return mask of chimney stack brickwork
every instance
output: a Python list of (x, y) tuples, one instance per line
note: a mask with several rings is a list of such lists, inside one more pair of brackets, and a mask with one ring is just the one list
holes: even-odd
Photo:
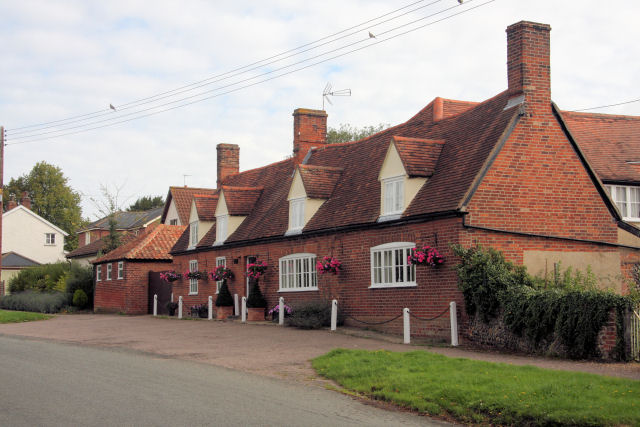
[(22, 197), (20, 203), (23, 206), (28, 209), (31, 209), (31, 200), (29, 196), (27, 191), (25, 191), (22, 193)]
[(14, 195), (11, 195), (9, 200), (7, 204), (7, 211), (9, 211), (17, 207), (17, 203)]
[(228, 176), (239, 173), (239, 153), (240, 149), (238, 145), (234, 144), (218, 144), (216, 148), (217, 150), (217, 188), (220, 188), (222, 181)]
[(294, 123), (293, 129), (294, 133), (293, 148), (293, 153), (296, 163), (301, 163), (311, 148), (315, 147), (319, 148), (326, 145), (327, 123), (327, 113), (322, 110), (316, 110), (300, 108), (293, 111)]

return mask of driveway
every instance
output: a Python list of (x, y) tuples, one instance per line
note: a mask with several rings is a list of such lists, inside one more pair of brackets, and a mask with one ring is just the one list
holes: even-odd
[(52, 320), (14, 324), (0, 324), (0, 334), (12, 335), (99, 347), (120, 348), (166, 357), (200, 362), (267, 376), (323, 385), (327, 382), (317, 377), (310, 364), (310, 359), (323, 354), (334, 348), (403, 351), (422, 349), (451, 356), (524, 365), (531, 365), (553, 369), (573, 370), (640, 380), (640, 364), (579, 362), (487, 352), (472, 351), (464, 348), (409, 346), (399, 343), (400, 337), (392, 337), (358, 329), (340, 328), (338, 333), (325, 330), (302, 330), (266, 323), (243, 324), (238, 321), (180, 320), (174, 318), (155, 318), (151, 316), (86, 315), (76, 314), (72, 315), (57, 315)]

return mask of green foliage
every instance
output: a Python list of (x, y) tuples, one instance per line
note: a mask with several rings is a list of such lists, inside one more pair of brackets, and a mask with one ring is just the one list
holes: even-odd
[(638, 395), (640, 391), (640, 381), (602, 376), (584, 373), (544, 369), (528, 366), (519, 366), (460, 358), (451, 358), (423, 351), (401, 352), (336, 349), (311, 361), (312, 366), (320, 375), (335, 381), (349, 391), (431, 415), (452, 417), (464, 424), (546, 426), (640, 425), (640, 412), (638, 408)]
[(72, 300), (73, 306), (78, 307), (76, 308), (82, 309), (86, 306), (88, 302), (88, 298), (86, 293), (81, 289), (77, 289), (73, 294), (73, 298)]
[[(330, 326), (331, 318), (331, 304), (330, 300), (320, 299), (297, 303), (292, 305), (292, 314), (287, 317), (287, 325), (294, 326), (303, 329), (318, 329), (324, 327)], [(338, 324), (343, 324), (344, 318), (339, 310), (338, 315)]]
[(38, 313), (17, 311), (10, 311), (0, 310), (0, 324), (9, 323), (20, 323), (29, 321), (40, 320), (45, 320), (50, 318), (51, 316), (46, 315)]
[(65, 291), (70, 295), (74, 295), (78, 289), (84, 292), (88, 299), (87, 303), (89, 307), (93, 306), (94, 289), (93, 272), (93, 268), (90, 266), (84, 266), (76, 262), (72, 262), (69, 271), (67, 275)]
[(359, 140), (376, 133), (388, 128), (390, 125), (381, 123), (376, 126), (365, 126), (361, 128), (353, 127), (348, 124), (340, 124), (338, 129), (330, 127), (327, 132), (327, 142), (328, 144), (347, 142)]
[(223, 306), (234, 306), (234, 301), (232, 296), (227, 285), (226, 280), (224, 280), (221, 286), (214, 305), (218, 307)]
[(31, 200), (31, 210), (53, 224), (70, 234), (65, 239), (65, 250), (70, 251), (77, 247), (77, 238), (75, 231), (83, 226), (85, 222), (82, 217), (80, 204), (81, 200), (80, 194), (72, 189), (68, 184), (68, 180), (59, 167), (41, 161), (36, 164), (29, 173), (17, 178), (12, 178), (4, 190), (5, 198), (13, 194), (17, 199), (21, 198), (23, 191), (27, 191)]
[(30, 267), (22, 270), (9, 281), (9, 289), (11, 293), (15, 293), (22, 292), (26, 290), (32, 290), (40, 292), (51, 291), (55, 289), (58, 282), (65, 274), (68, 270), (68, 264), (64, 262), (59, 262), (52, 264), (46, 264)]
[(0, 300), (0, 308), (8, 310), (14, 310), (45, 313), (56, 313), (60, 311), (68, 305), (69, 299), (67, 294), (54, 292), (35, 292), (30, 290), (23, 292), (17, 293), (5, 296)]
[(132, 204), (127, 208), (127, 211), (145, 211), (164, 206), (164, 200), (162, 196), (152, 196), (144, 196), (139, 198)]
[(247, 300), (247, 308), (266, 308), (267, 303), (260, 289), (257, 279), (251, 279), (252, 282), (249, 296)]
[(101, 252), (106, 254), (115, 249), (121, 245), (121, 233), (117, 229), (117, 220), (114, 213), (109, 215), (108, 221), (109, 229), (109, 234), (102, 238), (104, 242)]

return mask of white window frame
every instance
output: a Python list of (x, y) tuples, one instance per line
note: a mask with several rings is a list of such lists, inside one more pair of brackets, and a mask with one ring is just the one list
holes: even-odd
[(91, 235), (89, 231), (88, 231), (86, 232), (85, 233), (85, 245), (87, 245), (91, 243)]
[(111, 279), (112, 281), (112, 264), (110, 263), (108, 264), (107, 265), (107, 276), (106, 280), (110, 281)]
[(397, 176), (399, 177), (386, 178), (381, 181), (383, 197), (382, 206), (382, 215), (385, 216), (401, 214), (404, 210), (404, 176)]
[[(223, 255), (223, 257), (216, 257), (216, 268), (220, 266), (222, 266), (226, 267), (226, 259)], [(216, 281), (216, 294), (219, 294), (220, 288), (223, 282), (224, 281)]]
[(279, 292), (293, 292), (318, 291), (317, 283), (316, 260), (316, 254), (308, 253), (298, 253), (279, 258)]
[(45, 233), (45, 245), (50, 246), (55, 246), (56, 242), (55, 235), (55, 233)]
[(216, 217), (216, 239), (213, 245), (222, 245), (227, 238), (228, 229), (229, 215), (220, 215)]
[[(394, 242), (376, 246), (370, 248), (371, 260), (370, 259), (371, 282), (371, 288), (413, 287), (417, 286), (416, 279), (415, 265), (410, 265), (407, 260), (411, 250), (416, 245), (411, 242)], [(398, 280), (399, 276), (402, 280)]]
[(101, 265), (97, 265), (96, 268), (96, 280), (97, 282), (102, 281), (101, 275), (102, 273), (102, 267)]
[(304, 219), (306, 198), (302, 197), (289, 200), (289, 231), (301, 231), (304, 227), (305, 223)]
[[(198, 293), (198, 280), (196, 279), (189, 279), (189, 295), (197, 295)], [(196, 260), (190, 260), (189, 263), (189, 271), (191, 272), (198, 271), (198, 261)]]
[(124, 278), (124, 263), (123, 261), (119, 261), (117, 265), (117, 279), (120, 280)]
[[(612, 185), (605, 185), (611, 198), (618, 208), (623, 218), (623, 220), (628, 221), (636, 222), (640, 221), (640, 187), (636, 186)], [(638, 210), (638, 216), (632, 216), (631, 211), (632, 205), (636, 205)], [(632, 197), (633, 193), (636, 193), (636, 200), (632, 202)], [(619, 196), (624, 195), (624, 200)]]
[(195, 248), (198, 242), (198, 221), (193, 221), (195, 222), (190, 223), (190, 230), (189, 245), (189, 249), (191, 249)]

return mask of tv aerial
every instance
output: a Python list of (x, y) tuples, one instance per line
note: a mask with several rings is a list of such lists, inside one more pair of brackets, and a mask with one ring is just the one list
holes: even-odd
[(322, 110), (326, 109), (325, 108), (325, 100), (331, 105), (333, 105), (329, 97), (332, 96), (351, 96), (351, 89), (332, 90), (332, 86), (331, 83), (327, 83), (323, 91)]

